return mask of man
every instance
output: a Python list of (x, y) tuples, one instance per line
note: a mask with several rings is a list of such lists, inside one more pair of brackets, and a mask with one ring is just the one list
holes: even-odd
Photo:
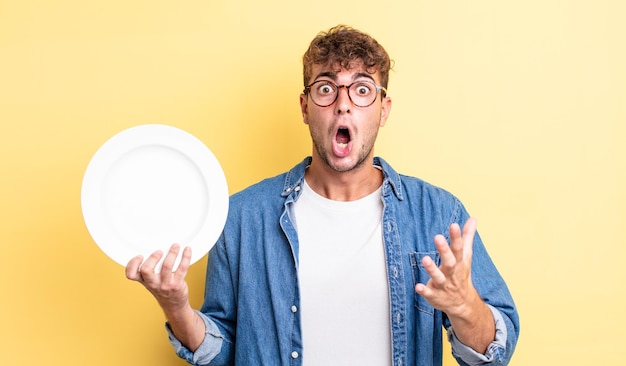
[(125, 270), (128, 278), (142, 283), (153, 294), (165, 312), (170, 339), (178, 355), (197, 365), (442, 365), (442, 328), (446, 328), (455, 358), (461, 365), (508, 364), (515, 347), (519, 331), (518, 315), (507, 287), (488, 255), (476, 229), (476, 224), (456, 197), (421, 180), (397, 174), (385, 161), (372, 155), (378, 129), (385, 125), (392, 103), (386, 92), (390, 63), (387, 53), (372, 37), (348, 27), (338, 26), (316, 37), (303, 57), (305, 89), (300, 97), (301, 113), (313, 139), (312, 155), (287, 173), (262, 181), (231, 197), (229, 215), (222, 235), (209, 254), (204, 305), (199, 312), (190, 307), (185, 279), (191, 256), (190, 248), (183, 249), (181, 265), (171, 271), (181, 246), (174, 245), (167, 254), (160, 274), (153, 270), (164, 253), (156, 252), (142, 264), (142, 256), (132, 259)]

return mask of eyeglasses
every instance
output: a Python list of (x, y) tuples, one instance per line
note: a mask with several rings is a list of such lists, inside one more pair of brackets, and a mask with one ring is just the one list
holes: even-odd
[(386, 94), (386, 89), (370, 81), (357, 81), (349, 85), (338, 85), (331, 81), (327, 80), (318, 80), (307, 86), (306, 85), (303, 93), (309, 95), (314, 103), (321, 107), (326, 107), (331, 105), (338, 99), (339, 89), (343, 88), (347, 89), (349, 98), (353, 104), (359, 107), (367, 107), (373, 104), (377, 97), (379, 90)]

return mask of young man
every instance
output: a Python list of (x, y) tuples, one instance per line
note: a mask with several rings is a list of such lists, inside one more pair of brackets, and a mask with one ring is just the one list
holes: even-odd
[(384, 125), (393, 104), (386, 93), (390, 61), (386, 52), (372, 37), (348, 27), (338, 26), (316, 37), (303, 57), (305, 89), (300, 97), (301, 112), (312, 137), (312, 155), (286, 173), (263, 181), (231, 197), (229, 215), (222, 235), (209, 254), (205, 303), (199, 312), (190, 307), (185, 279), (192, 253), (185, 247), (180, 267), (172, 273), (172, 265), (181, 248), (175, 244), (167, 254), (161, 272), (155, 275), (154, 266), (164, 254), (157, 251), (142, 264), (141, 256), (130, 261), (126, 270), (127, 278), (140, 282), (153, 294), (166, 314), (168, 333), (178, 355), (197, 365), (442, 365), (442, 328), (446, 329), (453, 353), (460, 365), (507, 364), (515, 348), (519, 330), (518, 314), (508, 289), (488, 255), (476, 229), (476, 224), (456, 197), (417, 178), (399, 175), (382, 159), (372, 155), (378, 129)]

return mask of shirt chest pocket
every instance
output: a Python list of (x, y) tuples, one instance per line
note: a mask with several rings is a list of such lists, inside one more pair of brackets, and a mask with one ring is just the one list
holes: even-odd
[[(410, 252), (409, 255), (413, 278), (413, 286), (417, 285), (418, 283), (427, 284), (430, 278), (428, 273), (422, 264), (422, 259), (428, 255), (439, 267), (440, 263), (440, 258), (439, 253), (435, 251), (436, 252)], [(434, 314), (434, 308), (429, 304), (425, 298), (414, 292), (415, 302), (415, 307), (420, 311), (430, 314)]]

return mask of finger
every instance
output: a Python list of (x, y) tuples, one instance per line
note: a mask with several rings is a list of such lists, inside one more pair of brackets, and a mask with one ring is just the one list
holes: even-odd
[(151, 282), (150, 283), (154, 282), (154, 278), (156, 274), (155, 271), (156, 264), (158, 263), (163, 256), (163, 251), (159, 250), (151, 254), (141, 266), (140, 265), (139, 271), (145, 283)]
[(473, 250), (473, 243), (477, 228), (477, 222), (475, 218), (469, 218), (463, 227), (464, 255), (465, 258), (471, 258)]
[(418, 283), (415, 287), (415, 289), (416, 293), (422, 296), (427, 299), (428, 299), (433, 296), (434, 291), (426, 285), (422, 284), (423, 283)]
[(463, 257), (464, 243), (459, 224), (454, 223), (449, 226), (450, 240), (450, 248), (453, 254), (458, 261), (461, 261)]
[(445, 273), (448, 274), (453, 270), (455, 265), (456, 265), (457, 259), (455, 255), (452, 251), (448, 243), (443, 235), (436, 235), (434, 239), (435, 246), (440, 255), (441, 259), (440, 269)]
[(173, 244), (170, 249), (165, 258), (162, 265), (161, 272), (164, 276), (168, 276), (171, 275), (173, 267), (180, 251), (180, 245), (178, 244)]
[(443, 286), (446, 280), (446, 276), (437, 266), (430, 256), (425, 256), (422, 260), (422, 264), (425, 269), (429, 275), (431, 279), (432, 283), (435, 287), (439, 287)]
[(131, 280), (137, 281), (141, 281), (142, 280), (141, 276), (139, 272), (139, 268), (143, 260), (143, 256), (142, 255), (138, 255), (130, 260), (127, 265), (125, 269), (125, 273), (127, 278)]
[(175, 280), (180, 281), (184, 280), (188, 272), (190, 266), (192, 255), (192, 251), (191, 247), (185, 247), (183, 251), (182, 257), (177, 269), (174, 274)]

